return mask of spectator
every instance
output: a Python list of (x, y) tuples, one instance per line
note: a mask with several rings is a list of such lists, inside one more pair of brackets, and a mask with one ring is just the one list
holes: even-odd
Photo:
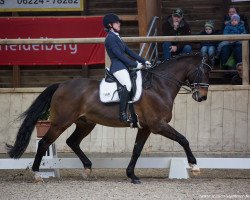
[(229, 13), (224, 16), (224, 22), (222, 26), (222, 30), (224, 30), (225, 26), (232, 21), (231, 20), (232, 15), (237, 14), (239, 15), (242, 22), (242, 24), (243, 22), (247, 33), (249, 33), (249, 29), (248, 20), (246, 16), (239, 14), (239, 10), (233, 6), (230, 6), (228, 12)]
[[(179, 8), (178, 8), (173, 11), (172, 15), (169, 16), (164, 20), (162, 30), (163, 31), (163, 35), (168, 36), (169, 36), (190, 35), (191, 33), (190, 27), (183, 17), (183, 11)], [(192, 46), (185, 43), (168, 42), (164, 42), (163, 45), (163, 50), (164, 58), (165, 60), (170, 58), (172, 54), (187, 53), (191, 53), (192, 51)]]
[(242, 62), (241, 62), (237, 64), (236, 67), (237, 71), (237, 75), (233, 76), (232, 81), (231, 80), (232, 85), (242, 85), (242, 77), (243, 67)]
[[(232, 52), (233, 52), (236, 62), (237, 63), (243, 62), (242, 61), (242, 45), (241, 41), (224, 41), (220, 43), (217, 50), (218, 51), (218, 55), (220, 54), (222, 68), (226, 69), (228, 68), (226, 65), (227, 62)], [(223, 33), (224, 35), (231, 34), (246, 34), (246, 30), (243, 23), (240, 20), (240, 18), (238, 14), (235, 14), (231, 16), (231, 23), (227, 24), (224, 29)]]
[[(217, 43), (216, 41), (206, 41), (201, 43), (201, 53), (202, 57), (208, 57), (212, 65), (213, 66), (214, 66), (215, 58), (216, 49)], [(207, 21), (204, 26), (204, 29), (201, 33), (201, 35), (212, 35), (219, 34), (217, 33), (219, 32), (214, 30), (214, 25), (213, 21)]]

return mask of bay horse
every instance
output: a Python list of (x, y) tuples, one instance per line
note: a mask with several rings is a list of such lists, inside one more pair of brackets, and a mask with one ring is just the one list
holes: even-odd
[[(96, 124), (112, 127), (129, 127), (129, 123), (119, 121), (119, 106), (116, 102), (110, 105), (106, 105), (99, 100), (99, 87), (100, 81), (83, 78), (79, 78), (66, 81), (62, 83), (55, 83), (49, 86), (37, 97), (29, 108), (21, 115), (24, 119), (18, 132), (13, 146), (6, 144), (8, 149), (8, 153), (11, 158), (20, 158), (28, 146), (34, 127), (39, 118), (46, 110), (50, 109), (50, 116), (51, 126), (49, 130), (39, 142), (37, 151), (32, 168), (36, 181), (42, 181), (42, 179), (38, 174), (41, 161), (43, 156), (53, 142), (69, 127), (74, 123), (76, 124), (75, 130), (66, 141), (67, 144), (79, 158), (83, 164), (84, 171), (88, 176), (91, 171), (92, 163), (80, 148), (80, 143), (94, 128)], [(166, 61), (150, 69), (146, 69), (142, 70), (142, 76), (145, 82), (144, 87), (141, 98), (134, 106), (139, 122), (142, 127), (138, 130), (131, 159), (126, 171), (127, 176), (130, 178), (132, 183), (140, 183), (139, 178), (135, 175), (134, 170), (137, 161), (145, 143), (151, 133), (158, 134), (177, 142), (184, 148), (188, 162), (193, 170), (199, 171), (195, 158), (189, 146), (188, 140), (181, 134), (168, 124), (172, 117), (172, 112), (174, 100), (180, 89), (184, 85), (188, 86), (192, 91), (192, 98), (198, 102), (206, 100), (208, 91), (209, 73), (211, 69), (210, 65), (197, 54), (180, 56)]]

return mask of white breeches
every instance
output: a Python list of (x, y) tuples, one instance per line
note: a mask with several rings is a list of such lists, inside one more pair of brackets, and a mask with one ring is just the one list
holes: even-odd
[(114, 73), (113, 72), (114, 77), (120, 82), (120, 84), (124, 86), (124, 84), (129, 92), (131, 91), (131, 89), (132, 86), (129, 74), (127, 70), (125, 69), (123, 69), (118, 71)]

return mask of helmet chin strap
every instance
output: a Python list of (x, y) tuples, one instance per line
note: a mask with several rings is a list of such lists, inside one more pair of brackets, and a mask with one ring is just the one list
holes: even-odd
[(113, 28), (113, 30), (117, 33), (119, 33), (119, 31), (117, 31), (117, 30)]
[(119, 33), (118, 29), (117, 31), (110, 23), (110, 27), (114, 32)]

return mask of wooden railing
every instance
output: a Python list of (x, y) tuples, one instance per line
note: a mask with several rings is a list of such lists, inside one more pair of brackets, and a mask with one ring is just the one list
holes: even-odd
[[(187, 41), (191, 42), (212, 41), (242, 41), (242, 52), (243, 74), (243, 85), (249, 85), (249, 46), (250, 34), (242, 34), (240, 35), (219, 35), (205, 36), (201, 35), (197, 36), (198, 35), (186, 36), (162, 36), (140, 37), (124, 37), (123, 40), (129, 43), (142, 43), (163, 42), (167, 41), (182, 42)], [(78, 43), (85, 44), (104, 43), (105, 38), (60, 38), (56, 39), (0, 39), (0, 45), (10, 45), (14, 44), (18, 45), (23, 44), (76, 44)], [(108, 59), (104, 59), (107, 61), (108, 63)]]

